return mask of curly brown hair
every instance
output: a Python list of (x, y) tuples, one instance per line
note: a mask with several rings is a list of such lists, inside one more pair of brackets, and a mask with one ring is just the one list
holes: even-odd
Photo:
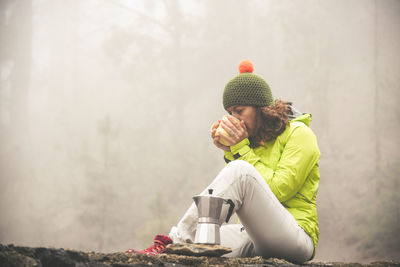
[(257, 115), (257, 125), (256, 132), (253, 136), (249, 137), (251, 148), (257, 147), (261, 145), (265, 142), (271, 141), (277, 137), (284, 132), (289, 122), (289, 114), (293, 114), (291, 108), (292, 103), (290, 102), (277, 99), (272, 106), (262, 107), (256, 107)]

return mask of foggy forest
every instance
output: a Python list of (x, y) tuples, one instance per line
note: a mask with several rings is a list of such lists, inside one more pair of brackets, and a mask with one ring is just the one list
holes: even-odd
[(321, 152), (320, 167), (321, 178), (317, 201), (320, 235), (315, 261), (350, 261), (367, 262), (383, 259), (400, 260), (400, 130), (400, 0), (279, 0), (220, 1), (204, 0), (0, 0), (0, 243), (28, 246), (62, 247), (80, 250), (109, 252), (148, 247), (157, 233), (167, 234), (192, 202), (192, 197), (202, 191), (225, 165), (222, 151), (215, 147), (210, 136), (210, 125), (227, 113), (221, 104), (224, 85), (236, 75), (238, 63), (246, 58), (254, 63), (254, 73), (263, 77), (270, 85), (274, 98), (292, 101), (298, 110), (312, 114), (311, 127), (316, 134)]

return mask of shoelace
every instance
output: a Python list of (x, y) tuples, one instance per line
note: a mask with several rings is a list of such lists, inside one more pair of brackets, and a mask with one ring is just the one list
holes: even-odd
[(164, 251), (166, 246), (165, 245), (162, 241), (156, 240), (154, 240), (154, 244), (148, 248), (143, 250), (143, 252), (148, 253), (155, 254), (160, 253)]

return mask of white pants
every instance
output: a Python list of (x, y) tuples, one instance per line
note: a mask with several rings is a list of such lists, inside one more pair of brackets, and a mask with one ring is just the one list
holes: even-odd
[[(257, 255), (265, 257), (277, 257), (300, 263), (311, 259), (314, 249), (313, 241), (310, 237), (297, 223), (293, 216), (285, 209), (272, 192), (263, 178), (251, 164), (241, 160), (236, 160), (228, 164), (218, 175), (214, 180), (201, 194), (208, 194), (208, 189), (213, 189), (213, 195), (233, 200), (235, 206), (234, 211), (240, 219), (241, 224), (230, 224), (221, 226), (221, 245), (232, 248), (232, 252), (225, 256), (230, 257), (252, 257)], [(197, 207), (193, 203), (176, 226), (172, 227), (169, 235), (174, 243), (194, 242), (197, 223)], [(227, 213), (226, 207), (221, 216), (221, 223), (225, 220)]]

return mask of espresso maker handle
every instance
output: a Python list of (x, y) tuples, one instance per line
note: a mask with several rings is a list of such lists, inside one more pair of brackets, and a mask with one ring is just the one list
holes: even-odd
[(225, 222), (228, 223), (230, 218), (231, 218), (235, 205), (233, 201), (231, 199), (227, 199), (229, 200), (226, 200), (227, 204), (231, 205), (230, 206), (228, 212), (227, 217)]

